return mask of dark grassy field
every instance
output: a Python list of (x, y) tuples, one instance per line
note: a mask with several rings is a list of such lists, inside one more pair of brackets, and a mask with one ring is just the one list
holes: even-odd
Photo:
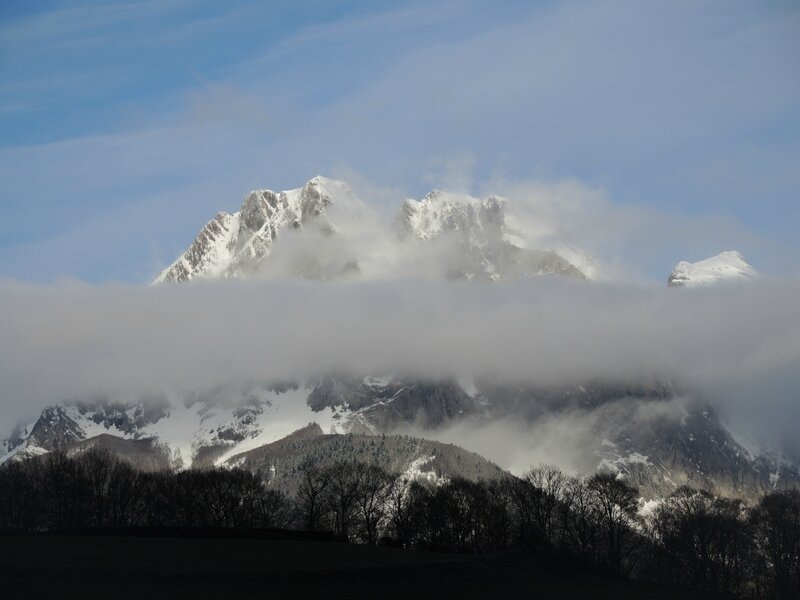
[(609, 599), (690, 597), (686, 593), (623, 580), (581, 569), (578, 565), (538, 559), (523, 550), (495, 555), (472, 555), (414, 552), (390, 548), (374, 548), (319, 541), (244, 539), (41, 535), (37, 536), (0, 536), (0, 597), (5, 599), (30, 598), (272, 598), (276, 597), (295, 598), (552, 598)]

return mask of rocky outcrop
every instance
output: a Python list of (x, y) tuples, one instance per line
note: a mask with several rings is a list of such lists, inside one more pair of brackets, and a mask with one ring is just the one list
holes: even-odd
[(397, 225), (402, 237), (428, 243), (443, 239), (455, 241), (455, 252), (440, 253), (438, 259), (443, 260), (444, 276), (451, 279), (482, 280), (514, 280), (534, 275), (553, 274), (586, 279), (586, 275), (581, 270), (554, 251), (525, 248), (512, 241), (506, 221), (504, 200), (495, 196), (482, 200), (467, 196), (452, 194), (436, 190), (430, 193), (422, 200), (406, 200), (399, 214)]
[(436, 429), (466, 418), (480, 416), (486, 412), (482, 403), (469, 395), (460, 385), (451, 380), (429, 381), (374, 377), (360, 378), (341, 376), (325, 378), (312, 388), (307, 401), (311, 409), (319, 411), (325, 408), (344, 409), (345, 419), (344, 425), (347, 430), (368, 433), (386, 433), (402, 428), (414, 427), (425, 429)]
[(315, 177), (301, 188), (280, 192), (268, 190), (258, 190), (248, 193), (239, 211), (232, 214), (221, 212), (204, 227), (184, 254), (160, 273), (153, 283), (181, 282), (197, 279), (240, 277), (257, 271), (271, 253), (274, 242), (284, 230), (295, 230), (315, 225), (323, 232), (330, 233), (334, 227), (323, 218), (325, 210), (333, 201), (331, 195), (336, 195), (342, 201), (359, 202), (345, 184), (322, 177)]

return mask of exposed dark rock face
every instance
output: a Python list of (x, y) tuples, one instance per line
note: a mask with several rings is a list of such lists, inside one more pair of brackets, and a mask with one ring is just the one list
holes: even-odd
[(18, 436), (6, 442), (7, 451), (28, 448), (28, 452), (20, 452), (20, 458), (65, 447), (92, 437), (90, 432), (94, 429), (118, 432), (133, 438), (141, 437), (141, 430), (148, 425), (155, 423), (169, 414), (169, 407), (163, 399), (147, 399), (140, 402), (128, 404), (104, 400), (73, 402), (45, 408), (34, 423), (27, 436)]
[[(763, 452), (754, 454), (735, 441), (711, 407), (700, 404), (688, 407), (680, 417), (669, 411), (657, 412), (644, 418), (635, 416), (627, 422), (618, 418), (607, 430), (611, 442), (599, 450), (600, 467), (620, 472), (634, 484), (649, 498), (667, 495), (682, 485), (707, 490), (717, 495), (754, 500), (773, 490), (800, 486), (800, 474), (796, 466), (784, 463), (776, 455)], [(635, 415), (637, 409), (631, 409), (630, 414)]]
[(325, 377), (312, 391), (308, 399), (309, 407), (318, 411), (326, 407), (347, 407), (352, 413), (348, 416), (350, 428), (362, 432), (386, 433), (401, 427), (413, 426), (425, 429), (435, 429), (464, 418), (483, 415), (484, 409), (482, 403), (469, 396), (456, 382), (446, 380), (438, 381), (392, 380), (384, 381), (372, 378), (345, 377)]
[(85, 437), (84, 431), (68, 413), (64, 406), (53, 406), (43, 410), (40, 417), (35, 424), (28, 439), (31, 444), (48, 451), (63, 447), (73, 442), (81, 440)]
[(113, 428), (129, 435), (134, 435), (141, 429), (147, 425), (155, 423), (169, 414), (169, 405), (164, 399), (156, 398), (148, 398), (134, 404), (104, 401), (96, 402), (79, 402), (75, 403), (78, 413), (106, 429)]

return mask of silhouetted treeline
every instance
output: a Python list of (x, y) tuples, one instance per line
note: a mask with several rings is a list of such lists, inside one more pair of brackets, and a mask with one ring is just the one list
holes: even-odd
[(541, 552), (597, 564), (622, 575), (685, 586), (711, 594), (745, 598), (800, 598), (800, 492), (784, 491), (768, 494), (752, 509), (740, 501), (720, 498), (684, 487), (643, 515), (637, 489), (612, 474), (599, 473), (587, 478), (572, 478), (549, 466), (535, 467), (523, 476), (478, 482), (457, 478), (432, 483), (391, 475), (377, 465), (340, 461), (329, 466), (303, 465), (297, 474), (299, 482), (291, 497), (268, 486), (260, 474), (237, 469), (142, 473), (106, 451), (90, 450), (70, 459), (62, 451), (0, 468), (0, 532), (33, 532), (102, 528), (191, 528), (290, 529), (333, 532), (339, 539), (362, 544), (389, 544), (407, 548), (462, 552), (492, 552), (523, 543)]

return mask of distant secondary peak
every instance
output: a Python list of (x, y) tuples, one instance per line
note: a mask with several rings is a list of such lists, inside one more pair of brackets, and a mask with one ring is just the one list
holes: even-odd
[(712, 284), (723, 281), (742, 281), (751, 280), (757, 277), (758, 273), (744, 258), (738, 251), (731, 250), (722, 252), (715, 256), (693, 263), (682, 261), (675, 265), (668, 279), (668, 287), (689, 287)]

